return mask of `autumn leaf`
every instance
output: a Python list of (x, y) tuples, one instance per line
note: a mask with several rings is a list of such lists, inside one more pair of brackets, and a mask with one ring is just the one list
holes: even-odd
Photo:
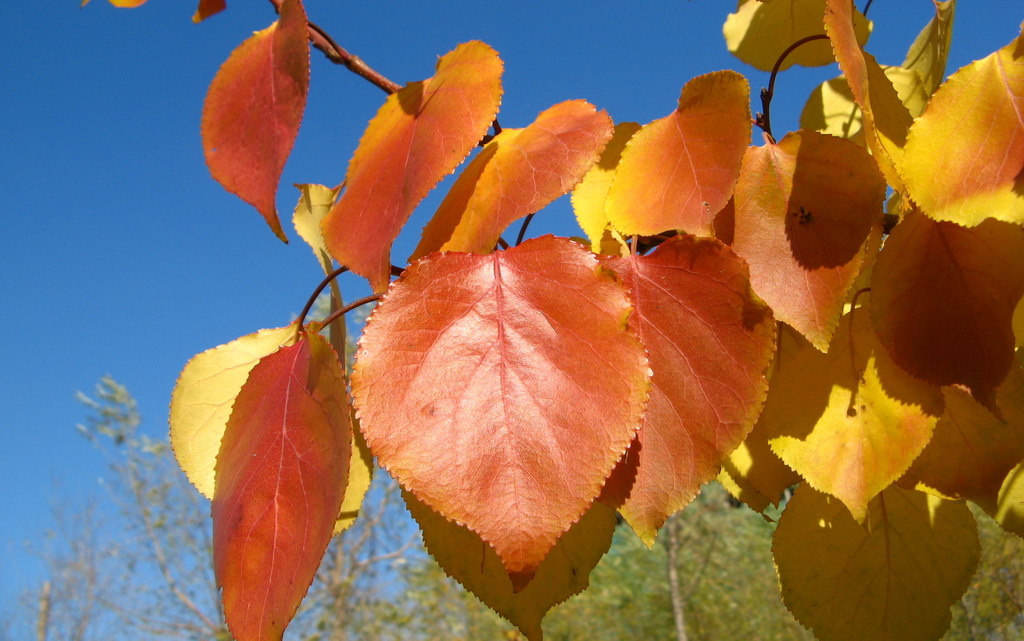
[(293, 224), (298, 234), (311, 248), (315, 256), (325, 273), (329, 274), (333, 269), (333, 263), (322, 234), (321, 223), (335, 203), (342, 187), (332, 188), (316, 184), (300, 184), (295, 186), (300, 192), (300, 197), (293, 214)]
[(306, 16), (300, 0), (283, 0), (279, 20), (269, 27), (256, 33), (236, 49), (221, 67), (210, 86), (203, 108), (202, 137), (206, 161), (213, 176), (226, 189), (257, 208), (278, 237), (287, 242), (276, 211), (277, 186), (299, 129), (305, 107), (309, 81), (309, 53)]
[(986, 510), (1000, 525), (1003, 529), (1024, 538), (1024, 460), (1015, 466), (1006, 476), (1000, 488), (997, 503), (994, 510), (990, 508)]
[(591, 243), (591, 249), (596, 253), (602, 253), (601, 245), (608, 226), (608, 220), (605, 209), (608, 193), (625, 145), (640, 128), (639, 124), (631, 122), (624, 122), (615, 125), (613, 136), (602, 152), (596, 164), (594, 164), (572, 192), (571, 203), (578, 222)]
[(523, 129), (505, 129), (492, 140), (470, 164), (454, 185), (423, 232), (422, 238), (410, 261), (434, 251), (468, 251), (486, 254), (493, 249), (502, 231), (513, 222), (543, 208), (576, 185), (595, 162), (613, 133), (613, 125), (608, 115), (581, 99), (558, 104), (542, 112), (532, 124)]
[(649, 387), (649, 368), (643, 347), (626, 328), (631, 307), (624, 287), (600, 267), (595, 256), (571, 241), (546, 236), (491, 255), (453, 253), (433, 254), (410, 266), (374, 310), (362, 337), (351, 384), (363, 434), (379, 461), (402, 485), (443, 516), (469, 528), (494, 547), (517, 589), (524, 586), (558, 538), (584, 513), (636, 433)]
[(410, 84), (389, 97), (368, 126), (349, 165), (345, 192), (323, 223), (324, 236), (332, 254), (338, 261), (369, 280), (375, 291), (382, 292), (389, 283), (391, 245), (413, 210), (436, 184), (455, 169), (483, 137), (496, 114), (500, 103), (502, 63), (495, 51), (480, 41), (461, 45), (438, 61), (434, 78)]
[(312, 581), (335, 527), (345, 490), (351, 451), (350, 411), (346, 403), (344, 376), (336, 354), (324, 338), (308, 333), (300, 341), (259, 359), (236, 398), (217, 459), (215, 492), (212, 504), (214, 565), (218, 585), (222, 588), (225, 617), (233, 636), (240, 641), (279, 641)]
[(747, 149), (736, 190), (732, 247), (750, 264), (750, 276), (754, 291), (771, 306), (777, 318), (797, 329), (822, 351), (827, 347), (853, 283), (863, 266), (866, 253), (880, 243), (885, 183), (871, 158), (860, 148), (846, 140), (803, 130), (788, 134), (781, 142)]
[(614, 509), (596, 501), (558, 541), (539, 566), (535, 578), (524, 589), (516, 591), (496, 553), (475, 533), (442, 517), (407, 492), (403, 492), (407, 507), (421, 528), (425, 547), (445, 572), (460, 583), (486, 605), (516, 626), (529, 641), (542, 640), (541, 620), (549, 609), (587, 588), (590, 573), (610, 547), (616, 521)]
[(677, 109), (671, 114), (646, 125), (633, 135), (624, 149), (607, 197), (606, 214), (613, 227), (624, 235), (652, 235), (671, 230), (682, 230), (697, 235), (710, 236), (712, 219), (726, 204), (735, 186), (744, 152), (750, 141), (749, 84), (741, 75), (731, 71), (720, 71), (699, 76), (688, 82), (682, 90)]
[[(749, 0), (741, 0), (735, 13), (728, 16), (723, 29), (728, 50), (744, 62), (764, 71), (771, 71), (782, 53), (792, 44), (805, 37), (822, 34), (825, 0), (775, 0), (768, 2)], [(795, 64), (809, 67), (826, 65), (836, 61), (827, 41), (813, 41), (797, 47), (785, 59), (778, 69), (783, 70)], [(857, 43), (866, 43), (871, 31), (871, 23), (859, 12), (855, 11), (853, 27)]]
[(877, 259), (872, 278), (872, 315), (879, 337), (896, 363), (909, 373), (934, 385), (965, 384), (977, 400), (995, 412), (994, 393), (1006, 376), (1012, 362), (1015, 342), (1012, 327), (1013, 310), (1024, 293), (1024, 228), (992, 219), (970, 229), (948, 222), (936, 222), (918, 213), (911, 213), (893, 229)]
[(849, 0), (827, 0), (825, 15), (825, 30), (831, 41), (837, 62), (846, 79), (854, 99), (861, 109), (866, 143), (888, 184), (901, 191), (903, 183), (899, 173), (907, 134), (912, 118), (890, 81), (872, 55), (864, 51), (856, 36), (853, 3)]
[[(199, 0), (197, 10), (192, 19), (196, 24), (215, 14), (226, 9), (226, 0)], [(283, 5), (282, 10), (283, 13)]]
[(934, 641), (943, 636), (951, 621), (950, 607), (962, 597), (978, 564), (980, 549), (975, 520), (964, 503), (948, 501), (927, 494), (891, 487), (872, 501), (867, 519), (869, 526), (856, 523), (840, 502), (805, 485), (797, 489), (783, 513), (774, 536), (772, 547), (784, 602), (798, 621), (811, 629), (820, 641)]
[(935, 14), (918, 35), (909, 50), (901, 67), (916, 73), (920, 79), (923, 92), (930, 97), (941, 84), (944, 79), (956, 7), (956, 0), (940, 0), (934, 3)]
[(806, 343), (787, 359), (778, 361), (759, 425), (767, 434), (773, 451), (817, 490), (830, 494), (843, 501), (857, 521), (864, 520), (870, 500), (904, 473), (930, 440), (935, 423), (944, 410), (940, 391), (912, 377), (895, 366), (875, 336), (867, 307), (859, 307), (843, 318), (826, 355)]
[[(109, 0), (110, 4), (116, 7), (123, 8), (134, 8), (140, 6), (148, 0)], [(86, 5), (92, 0), (82, 0), (81, 7)]]
[(1024, 76), (1024, 34), (1002, 49), (957, 71), (935, 93), (925, 113), (913, 123), (907, 143), (903, 172), (909, 194), (925, 214), (936, 220), (974, 226), (989, 217), (1024, 225)]
[(999, 489), (1010, 470), (1024, 458), (1024, 372), (1021, 368), (1023, 356), (1018, 355), (1010, 373), (997, 392), (996, 403), (1004, 418), (1000, 420), (959, 387), (944, 387), (945, 412), (936, 425), (933, 438), (902, 479), (901, 486), (935, 492), (947, 498), (971, 500), (990, 512), (996, 509)]
[(639, 448), (635, 481), (620, 511), (640, 538), (652, 546), (656, 533), (670, 515), (690, 503), (702, 484), (715, 478), (725, 457), (740, 444), (755, 423), (767, 390), (766, 372), (775, 348), (775, 324), (770, 309), (752, 293), (745, 263), (720, 241), (686, 236), (669, 239), (649, 255), (602, 259), (628, 288), (635, 308), (628, 323), (647, 350), (652, 372), (650, 397), (635, 445)]

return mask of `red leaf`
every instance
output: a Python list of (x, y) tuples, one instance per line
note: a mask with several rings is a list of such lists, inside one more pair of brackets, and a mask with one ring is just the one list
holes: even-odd
[(481, 41), (463, 44), (439, 60), (435, 77), (412, 83), (389, 97), (369, 125), (349, 165), (345, 192), (323, 223), (324, 236), (330, 251), (337, 260), (368, 279), (375, 291), (383, 291), (389, 283), (391, 245), (413, 210), (436, 184), (455, 169), (483, 137), (496, 114), (500, 103), (502, 63), (495, 51)]
[(214, 564), (218, 585), (223, 588), (224, 612), (232, 633), (238, 641), (279, 640), (311, 583), (331, 537), (344, 494), (351, 452), (351, 422), (346, 406), (343, 374), (335, 352), (321, 336), (310, 335), (265, 357), (254, 366), (234, 405), (217, 460), (215, 492), (212, 507), (214, 530)]
[(936, 222), (915, 211), (905, 217), (892, 231), (878, 257), (872, 274), (872, 316), (879, 338), (897, 364), (911, 374), (935, 385), (964, 384), (978, 402), (998, 414), (994, 393), (1010, 371), (1015, 345), (1012, 324), (1013, 309), (1024, 293), (1024, 228), (990, 218), (972, 229), (948, 222)]
[(473, 160), (456, 182), (423, 233), (423, 237), (410, 261), (434, 251), (466, 251), (489, 253), (506, 227), (516, 220), (541, 209), (573, 187), (594, 163), (613, 133), (613, 125), (606, 112), (599, 112), (586, 101), (576, 100), (558, 104), (541, 113), (534, 123), (524, 129), (505, 129)]
[(215, 14), (226, 9), (226, 0), (199, 0), (197, 10), (193, 17), (193, 22), (198, 23)]
[[(279, 221), (276, 206), (276, 192), (278, 183), (298, 132), (305, 106), (309, 81), (309, 54), (306, 16), (300, 0), (283, 0), (280, 19), (268, 28), (256, 33), (236, 49), (222, 66), (211, 84), (204, 105), (202, 119), (202, 136), (207, 163), (213, 176), (226, 189), (257, 208), (277, 236), (287, 242)], [(217, 3), (202, 3), (196, 17), (206, 8)]]
[(523, 587), (559, 537), (584, 513), (635, 435), (648, 389), (649, 370), (643, 348), (626, 327), (631, 307), (624, 288), (599, 266), (596, 257), (573, 242), (548, 236), (490, 255), (451, 253), (431, 255), (410, 267), (393, 285), (372, 316), (361, 339), (352, 384), (362, 431), (380, 462), (405, 487), (440, 514), (476, 532), (495, 549), (517, 588)]
[(668, 516), (685, 506), (697, 494), (700, 485), (716, 477), (724, 458), (741, 443), (756, 421), (767, 391), (766, 372), (775, 350), (775, 323), (770, 309), (752, 293), (745, 263), (720, 241), (683, 236), (665, 242), (651, 255), (603, 259), (629, 288), (635, 311), (628, 321), (647, 349), (652, 371), (650, 398), (634, 448), (639, 446), (638, 467), (631, 493), (620, 510), (640, 537), (650, 544)]

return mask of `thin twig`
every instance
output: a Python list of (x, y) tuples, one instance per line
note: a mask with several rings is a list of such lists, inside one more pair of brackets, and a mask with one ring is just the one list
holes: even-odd
[(525, 218), (522, 224), (518, 235), (516, 241), (516, 246), (520, 245), (523, 241), (526, 231), (535, 214), (536, 213), (529, 213)]
[[(326, 276), (310, 296), (298, 318), (297, 326), (300, 332), (305, 322), (305, 319), (315, 302), (317, 298), (324, 289), (340, 275), (348, 271), (348, 266), (341, 266)], [(325, 326), (329, 323), (324, 323)]]
[(755, 123), (774, 141), (771, 129), (770, 116), (770, 104), (774, 94), (774, 89), (775, 83), (779, 70), (785, 59), (792, 51), (802, 45), (815, 40), (826, 39), (829, 37), (824, 34), (816, 34), (799, 39), (784, 50), (777, 60), (771, 73), (768, 87), (761, 90), (760, 94), (763, 111), (755, 119)]
[(348, 312), (361, 306), (369, 303), (377, 301), (381, 298), (381, 294), (377, 294), (365, 297), (348, 304), (333, 312), (322, 321), (322, 326), (325, 327)]

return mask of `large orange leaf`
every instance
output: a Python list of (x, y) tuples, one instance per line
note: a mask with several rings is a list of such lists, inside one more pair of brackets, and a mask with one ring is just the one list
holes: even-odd
[(1021, 368), (1022, 356), (1018, 356), (1017, 361), (997, 393), (996, 402), (1004, 418), (1000, 420), (958, 387), (943, 387), (946, 404), (945, 412), (937, 424), (932, 439), (901, 481), (901, 485), (937, 492), (943, 497), (971, 500), (990, 512), (996, 509), (999, 489), (1010, 470), (1024, 458), (1024, 372)]
[(544, 207), (576, 185), (595, 162), (613, 133), (613, 125), (608, 115), (582, 100), (562, 102), (542, 112), (532, 124), (524, 129), (505, 129), (491, 141), (471, 163), (456, 182), (423, 232), (422, 238), (410, 261), (434, 251), (469, 251), (486, 254), (493, 249), (502, 231), (513, 222)]
[(545, 236), (490, 255), (435, 253), (412, 265), (392, 287), (372, 314), (361, 340), (351, 384), (362, 430), (379, 461), (406, 488), (445, 517), (467, 526), (494, 547), (518, 589), (526, 583), (555, 542), (586, 510), (636, 433), (649, 387), (649, 366), (642, 346), (626, 328), (631, 308), (625, 288), (599, 265), (596, 257), (572, 241)]
[(925, 213), (935, 219), (973, 226), (990, 217), (1024, 225), (1024, 34), (1002, 49), (957, 71), (938, 89), (924, 114), (913, 123), (907, 143), (903, 172), (909, 194)]
[(500, 103), (502, 63), (493, 49), (480, 41), (461, 45), (438, 61), (435, 77), (410, 84), (389, 97), (368, 126), (348, 167), (345, 192), (324, 221), (323, 228), (328, 248), (337, 260), (368, 279), (375, 291), (383, 291), (389, 283), (391, 245), (413, 210), (436, 184), (455, 169), (483, 137), (496, 114)]
[(841, 499), (858, 522), (864, 519), (870, 500), (901, 476), (927, 444), (944, 406), (940, 390), (915, 379), (895, 366), (875, 336), (867, 308), (859, 307), (843, 318), (826, 355), (806, 343), (786, 360), (780, 361), (774, 374), (759, 427), (767, 432), (773, 451), (813, 487)]
[(992, 219), (970, 229), (948, 222), (936, 222), (914, 211), (894, 228), (878, 257), (872, 277), (872, 314), (880, 339), (902, 369), (935, 385), (964, 384), (979, 402), (994, 410), (994, 395), (1012, 363), (1015, 342), (1012, 327), (1013, 310), (1024, 292), (1024, 228)]
[(726, 204), (735, 186), (744, 152), (750, 141), (749, 85), (744, 77), (730, 70), (701, 75), (689, 81), (682, 90), (677, 109), (670, 115), (645, 125), (627, 142), (608, 193), (606, 211), (609, 221), (620, 232), (627, 235), (651, 235), (675, 229), (710, 237), (712, 217)]
[(635, 309), (628, 323), (647, 349), (652, 372), (650, 397), (638, 436), (638, 469), (629, 497), (620, 511), (640, 537), (650, 546), (667, 517), (689, 503), (704, 483), (715, 478), (725, 457), (740, 444), (755, 423), (767, 390), (766, 372), (775, 348), (775, 324), (770, 310), (751, 290), (745, 263), (720, 241), (683, 236), (664, 242), (652, 255), (604, 259), (628, 287)]
[(736, 189), (733, 249), (749, 263), (753, 288), (772, 308), (777, 318), (797, 329), (819, 349), (825, 350), (842, 312), (843, 305), (869, 251), (880, 242), (885, 182), (867, 153), (851, 141), (806, 131), (790, 133), (780, 143), (748, 148)]
[[(770, 71), (786, 48), (802, 38), (822, 33), (825, 0), (773, 0), (769, 2), (750, 0), (740, 0), (736, 12), (728, 16), (723, 28), (727, 48), (741, 60), (763, 71)], [(783, 70), (795, 64), (806, 66), (820, 66), (832, 63), (835, 59), (826, 41), (812, 41), (798, 47), (788, 55), (779, 68)], [(854, 11), (854, 29), (859, 43), (866, 43), (871, 31), (871, 23), (858, 11)]]
[(410, 512), (421, 528), (425, 546), (446, 574), (457, 580), (485, 604), (517, 627), (529, 641), (541, 641), (542, 637), (541, 621), (549, 609), (587, 588), (591, 571), (610, 547), (616, 522), (614, 509), (596, 501), (558, 541), (539, 566), (534, 580), (521, 590), (516, 591), (495, 551), (475, 533), (439, 515), (406, 491), (403, 496)]
[(276, 194), (278, 182), (298, 132), (305, 106), (309, 82), (309, 53), (306, 16), (300, 0), (283, 0), (279, 20), (269, 27), (256, 33), (235, 49), (217, 73), (207, 93), (202, 116), (202, 137), (206, 160), (213, 177), (229, 191), (256, 207), (279, 238), (286, 241), (276, 210)]
[(343, 498), (351, 453), (351, 427), (343, 374), (335, 352), (324, 339), (313, 333), (261, 359), (254, 367), (236, 399), (217, 460), (216, 485), (212, 507), (214, 534), (214, 566), (218, 584), (223, 590), (225, 619), (237, 641), (279, 641), (312, 581), (333, 532)]
[(919, 492), (892, 487), (871, 502), (867, 526), (856, 523), (840, 502), (805, 486), (801, 486), (788, 503), (774, 536), (772, 547), (784, 602), (799, 622), (812, 629), (819, 641), (934, 641), (942, 637), (951, 620), (950, 606), (959, 600), (967, 588), (981, 555), (975, 520), (964, 503), (948, 501)]
[(862, 122), (866, 143), (888, 184), (900, 191), (903, 185), (899, 172), (908, 130), (912, 119), (907, 107), (902, 103), (893, 85), (872, 55), (864, 51), (858, 40), (854, 26), (854, 10), (852, 0), (827, 0), (825, 16), (825, 29), (832, 43), (836, 59), (848, 83), (854, 99), (862, 111)]

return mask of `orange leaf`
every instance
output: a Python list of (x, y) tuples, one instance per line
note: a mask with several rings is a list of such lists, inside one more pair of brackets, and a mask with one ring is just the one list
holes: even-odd
[(902, 180), (898, 171), (901, 166), (903, 151), (912, 119), (907, 108), (900, 99), (893, 85), (872, 55), (865, 52), (858, 42), (854, 26), (854, 10), (852, 0), (828, 0), (825, 15), (825, 29), (832, 43), (836, 59), (847, 80), (854, 99), (863, 111), (862, 124), (867, 145), (888, 183), (898, 191), (902, 191)]
[(629, 288), (635, 309), (628, 323), (647, 349), (652, 372), (650, 397), (635, 446), (639, 446), (638, 467), (631, 493), (620, 511), (648, 546), (669, 516), (689, 503), (704, 483), (715, 478), (725, 457), (740, 444), (755, 423), (768, 388), (764, 375), (775, 348), (775, 323), (767, 306), (751, 292), (745, 263), (720, 241), (683, 236), (663, 243), (653, 254), (603, 260)]
[(215, 14), (226, 9), (226, 0), (199, 0), (197, 10), (192, 19), (196, 24)]
[(1011, 367), (1015, 342), (1012, 327), (1013, 310), (1024, 292), (1024, 228), (992, 219), (970, 229), (948, 222), (936, 222), (915, 211), (904, 218), (892, 231), (878, 257), (872, 277), (872, 315), (880, 339), (897, 363), (909, 373), (935, 385), (965, 384), (977, 401), (996, 412), (994, 395)]
[(324, 221), (323, 229), (328, 248), (337, 260), (367, 278), (375, 291), (383, 291), (389, 283), (391, 245), (413, 210), (436, 184), (455, 169), (483, 137), (496, 114), (500, 103), (502, 63), (495, 51), (482, 42), (470, 42), (460, 46), (439, 60), (436, 75), (424, 81), (412, 83), (389, 97), (370, 123), (349, 165), (345, 192)]
[(503, 230), (513, 222), (544, 207), (576, 185), (596, 160), (613, 133), (613, 125), (606, 112), (599, 112), (586, 101), (576, 100), (558, 104), (541, 113), (533, 124), (524, 129), (505, 129), (489, 143), (464, 171), (424, 230), (422, 240), (409, 260), (414, 260), (433, 251), (466, 251), (489, 254)]
[(677, 110), (668, 116), (645, 125), (627, 143), (608, 193), (606, 212), (613, 227), (625, 235), (651, 235), (675, 229), (709, 237), (713, 216), (726, 205), (736, 182), (744, 152), (750, 141), (749, 84), (740, 74), (728, 70), (698, 76), (683, 87)]
[(862, 266), (867, 251), (880, 243), (885, 182), (867, 153), (851, 141), (806, 131), (790, 133), (780, 143), (748, 148), (736, 190), (733, 249), (749, 263), (753, 289), (772, 307), (777, 318), (797, 329), (819, 349), (825, 351), (838, 322), (846, 298)]
[(335, 352), (324, 339), (310, 332), (304, 339), (264, 357), (255, 365), (234, 404), (217, 460), (215, 492), (212, 507), (214, 530), (214, 564), (218, 585), (223, 588), (224, 613), (232, 633), (238, 641), (279, 640), (311, 583), (334, 530), (345, 491), (352, 435), (343, 374)]
[(496, 550), (518, 590), (525, 585), (558, 538), (585, 512), (636, 433), (649, 387), (649, 368), (643, 347), (626, 328), (631, 307), (624, 287), (600, 267), (596, 257), (571, 241), (545, 236), (490, 255), (435, 253), (410, 266), (374, 310), (362, 337), (351, 384), (362, 430), (378, 461), (405, 487), (440, 514), (475, 531)]
[(277, 186), (296, 137), (305, 107), (309, 81), (309, 54), (306, 16), (300, 0), (283, 0), (279, 20), (269, 27), (256, 33), (237, 48), (220, 68), (207, 93), (202, 116), (202, 136), (206, 160), (213, 177), (226, 189), (257, 208), (278, 237), (287, 242), (276, 211)]
[(908, 138), (903, 172), (909, 194), (925, 214), (935, 219), (973, 226), (990, 217), (1024, 225), (1024, 34), (1004, 48), (957, 71), (936, 92), (923, 115), (915, 121)]

